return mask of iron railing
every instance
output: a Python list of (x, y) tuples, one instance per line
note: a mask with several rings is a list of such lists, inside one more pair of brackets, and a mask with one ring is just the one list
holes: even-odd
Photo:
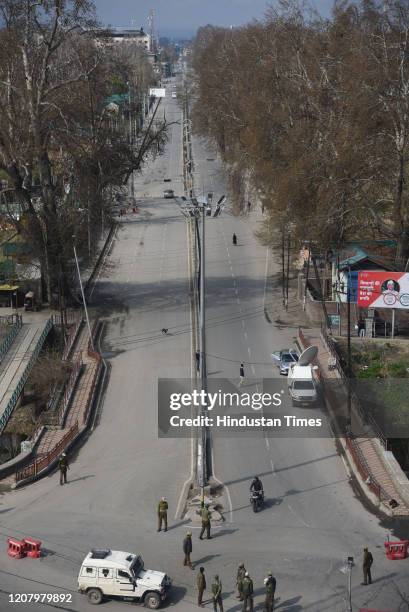
[(14, 341), (15, 338), (22, 326), (22, 318), (18, 317), (9, 332), (4, 339), (0, 345), (0, 363), (2, 362), (10, 347)]
[(68, 431), (62, 439), (55, 445), (53, 449), (40, 458), (35, 460), (22, 469), (16, 471), (15, 478), (16, 482), (20, 481), (38, 474), (52, 463), (63, 451), (67, 446), (79, 433), (79, 425), (77, 421)]
[(38, 340), (35, 348), (15, 389), (7, 404), (6, 408), (0, 419), (0, 433), (3, 431), (15, 407), (34, 364), (37, 359), (47, 336), (52, 327), (52, 320), (48, 319), (44, 329), (41, 334)]

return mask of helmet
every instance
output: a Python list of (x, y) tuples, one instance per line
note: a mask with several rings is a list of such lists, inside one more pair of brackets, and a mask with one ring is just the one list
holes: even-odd
[(244, 563), (240, 563), (239, 566), (240, 568), (244, 568)]
[(166, 497), (162, 497), (161, 500), (162, 501), (166, 501)]
[(254, 480), (258, 481), (260, 479), (258, 478), (260, 477), (256, 476), (255, 475)]
[(215, 579), (219, 579), (219, 575), (216, 574), (214, 577)]
[(64, 451), (61, 456), (64, 457), (66, 456), (66, 454)]
[(272, 572), (270, 570), (267, 574), (268, 576), (272, 576)]
[(249, 573), (247, 572), (245, 572), (245, 576), (248, 577), (249, 575)]

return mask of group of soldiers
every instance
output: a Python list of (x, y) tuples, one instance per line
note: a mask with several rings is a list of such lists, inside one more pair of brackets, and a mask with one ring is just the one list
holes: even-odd
[[(237, 598), (243, 602), (243, 612), (253, 612), (254, 606), (254, 590), (253, 581), (250, 576), (243, 563), (241, 563), (238, 568), (236, 580), (237, 592)], [(272, 612), (274, 608), (274, 599), (276, 587), (276, 578), (269, 571), (264, 581), (265, 589), (266, 589), (264, 607), (265, 612)], [(211, 585), (212, 599), (214, 612), (223, 612), (222, 589), (222, 584), (219, 575), (215, 574)], [(204, 607), (203, 600), (203, 596), (207, 586), (204, 567), (200, 567), (197, 577), (198, 599), (198, 607)]]
[[(243, 563), (238, 566), (236, 579), (237, 593), (237, 598), (243, 602), (243, 612), (253, 612), (254, 600), (254, 591), (253, 582)], [(276, 588), (276, 579), (270, 571), (264, 580), (265, 590), (265, 597), (264, 608), (265, 612), (273, 611), (274, 607), (274, 600)], [(219, 609), (223, 612), (222, 591), (222, 584), (219, 576), (215, 575), (211, 585), (212, 599), (215, 612)], [(207, 539), (211, 539), (211, 513), (209, 509), (209, 504), (205, 504), (201, 510), (202, 527), (200, 532), (199, 539), (202, 540), (206, 532)], [(371, 568), (373, 561), (372, 554), (368, 551), (368, 547), (363, 549), (363, 585), (371, 584)], [(194, 568), (191, 560), (191, 556), (193, 548), (192, 539), (192, 532), (188, 531), (183, 541), (183, 550), (184, 556), (183, 565), (188, 567), (193, 570)], [(167, 532), (167, 516), (168, 504), (164, 496), (158, 504), (158, 531), (162, 530), (162, 524)], [(198, 599), (198, 606), (203, 607), (203, 595), (206, 588), (205, 568), (200, 567), (197, 577)]]

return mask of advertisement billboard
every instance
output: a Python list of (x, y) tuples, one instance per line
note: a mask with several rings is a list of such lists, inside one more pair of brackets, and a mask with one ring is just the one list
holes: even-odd
[(149, 95), (155, 97), (159, 98), (167, 96), (166, 95), (166, 89), (164, 88), (150, 88), (149, 93)]
[(368, 308), (378, 308), (409, 309), (409, 273), (403, 272), (373, 271), (360, 271), (358, 275), (358, 306)]

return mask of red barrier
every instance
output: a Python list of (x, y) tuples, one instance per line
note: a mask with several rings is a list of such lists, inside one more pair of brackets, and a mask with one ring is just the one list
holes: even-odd
[(384, 544), (387, 558), (391, 560), (405, 559), (408, 555), (409, 540), (402, 540), (404, 541), (386, 542)]
[(14, 538), (7, 538), (8, 548), (7, 552), (9, 556), (18, 559), (20, 559), (26, 556), (26, 545), (25, 540), (21, 541)]
[(27, 557), (34, 558), (39, 558), (41, 555), (41, 541), (37, 540), (33, 538), (24, 538), (23, 541), (26, 545), (26, 551)]

